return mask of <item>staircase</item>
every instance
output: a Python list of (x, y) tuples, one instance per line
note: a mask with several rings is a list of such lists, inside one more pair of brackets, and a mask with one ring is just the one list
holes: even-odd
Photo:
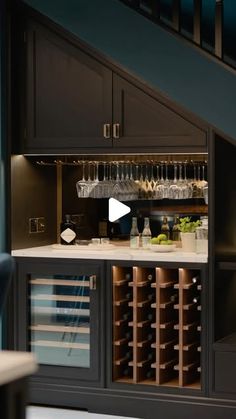
[(231, 67), (236, 68), (236, 52), (234, 24), (236, 16), (236, 0), (119, 0), (151, 20), (180, 35), (217, 58)]

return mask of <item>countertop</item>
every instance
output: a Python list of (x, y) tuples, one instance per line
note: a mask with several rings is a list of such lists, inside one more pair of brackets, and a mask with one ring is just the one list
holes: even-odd
[(53, 258), (89, 259), (112, 260), (123, 260), (127, 261), (131, 260), (140, 261), (152, 261), (177, 262), (208, 263), (208, 254), (201, 254), (182, 252), (180, 248), (172, 252), (161, 253), (148, 250), (138, 249), (130, 249), (129, 247), (121, 246), (115, 246), (110, 249), (98, 250), (92, 249), (88, 246), (74, 246), (73, 248), (63, 249), (65, 248), (57, 249), (53, 248), (53, 245), (22, 249), (12, 251), (12, 255), (15, 257), (30, 257)]
[(0, 385), (4, 385), (32, 374), (37, 371), (37, 363), (34, 354), (25, 352), (9, 351), (0, 351)]

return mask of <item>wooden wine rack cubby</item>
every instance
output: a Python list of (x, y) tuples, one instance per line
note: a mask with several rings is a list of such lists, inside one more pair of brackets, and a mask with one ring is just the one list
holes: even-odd
[(113, 288), (113, 381), (127, 383), (177, 387), (188, 387), (200, 389), (200, 380), (201, 364), (200, 360), (201, 348), (201, 271), (197, 269), (150, 267), (132, 266), (134, 267), (112, 266)]

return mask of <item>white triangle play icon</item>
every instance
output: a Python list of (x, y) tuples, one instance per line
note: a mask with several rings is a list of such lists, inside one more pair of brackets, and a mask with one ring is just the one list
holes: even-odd
[(109, 221), (112, 222), (116, 221), (117, 220), (127, 214), (131, 211), (130, 207), (129, 207), (126, 205), (113, 198), (110, 198), (109, 201)]

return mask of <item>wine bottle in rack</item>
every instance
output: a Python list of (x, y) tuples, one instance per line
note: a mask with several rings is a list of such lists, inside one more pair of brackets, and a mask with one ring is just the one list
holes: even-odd
[(147, 280), (151, 282), (153, 279), (153, 275), (152, 274), (148, 274), (147, 279)]
[(132, 375), (132, 370), (129, 366), (127, 369), (126, 367), (123, 371), (123, 376), (127, 377), (131, 377)]
[(196, 303), (200, 304), (200, 296), (195, 296), (192, 301), (194, 302), (192, 303), (198, 304)]
[(155, 360), (155, 356), (153, 352), (150, 352), (147, 357), (147, 360), (150, 361), (154, 361)]
[(128, 330), (125, 334), (125, 338), (130, 341), (131, 339), (132, 341), (132, 333), (129, 331)]
[(148, 294), (147, 298), (150, 302), (154, 300), (155, 298), (155, 292), (151, 292), (153, 293)]
[(132, 351), (129, 351), (125, 353), (124, 358), (128, 361), (132, 359), (133, 357)]
[(122, 314), (121, 319), (124, 320), (130, 320), (132, 316), (132, 314), (129, 310), (129, 312)]
[(149, 313), (147, 316), (147, 319), (151, 321), (154, 321), (154, 314), (153, 313)]
[(148, 379), (155, 378), (155, 373), (154, 369), (149, 370), (146, 374), (146, 378)]
[(126, 292), (125, 299), (130, 300), (132, 297), (132, 293), (127, 293)]
[(194, 276), (192, 279), (192, 283), (197, 285), (200, 284), (200, 277), (198, 276)]
[(179, 297), (178, 293), (171, 295), (170, 300), (171, 302), (176, 303), (177, 302)]
[(126, 273), (125, 275), (125, 279), (128, 281), (129, 280), (131, 280), (131, 274), (130, 273)]
[(147, 336), (147, 340), (150, 341), (154, 341), (155, 339), (155, 334), (153, 333), (149, 333)]

